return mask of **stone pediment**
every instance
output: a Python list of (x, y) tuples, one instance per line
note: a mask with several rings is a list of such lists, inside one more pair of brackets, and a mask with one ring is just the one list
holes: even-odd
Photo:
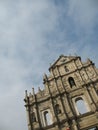
[(68, 62), (74, 58), (76, 58), (76, 56), (68, 56), (60, 55), (58, 59), (51, 65), (49, 69), (51, 69), (52, 68), (60, 65)]

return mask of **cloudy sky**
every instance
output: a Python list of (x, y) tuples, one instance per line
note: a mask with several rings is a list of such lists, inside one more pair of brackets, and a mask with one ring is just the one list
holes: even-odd
[(48, 69), (50, 65), (54, 60), (58, 58), (60, 54), (68, 55), (72, 55), (76, 54), (81, 56), (84, 61), (88, 57), (94, 61), (97, 67), (98, 67), (98, 24), (98, 0), (0, 0), (0, 130), (27, 130), (26, 114), (25, 111), (23, 99), (25, 90), (32, 91), (33, 86), (37, 92), (37, 86), (43, 87), (42, 83), (42, 79), (44, 72), (48, 73)]

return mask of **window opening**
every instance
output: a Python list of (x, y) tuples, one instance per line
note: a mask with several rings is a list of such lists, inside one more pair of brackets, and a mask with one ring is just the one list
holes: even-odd
[(83, 114), (88, 112), (89, 111), (86, 105), (84, 100), (80, 97), (79, 99), (76, 99), (75, 104), (76, 102), (76, 106), (78, 110), (79, 114)]
[(36, 122), (36, 117), (34, 111), (31, 115), (31, 120), (32, 122)]
[(55, 106), (55, 110), (56, 114), (60, 114), (61, 112), (60, 107), (59, 109), (59, 104), (56, 104)]
[(68, 80), (71, 87), (76, 86), (74, 79), (71, 77), (70, 76)]
[(97, 96), (98, 94), (98, 90), (96, 90)]
[(51, 125), (52, 123), (51, 117), (49, 112), (47, 111), (45, 111), (44, 114), (44, 122), (45, 126)]

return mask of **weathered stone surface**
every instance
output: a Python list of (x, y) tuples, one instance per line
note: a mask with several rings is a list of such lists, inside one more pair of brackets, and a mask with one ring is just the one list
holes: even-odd
[[(26, 95), (24, 100), (27, 113), (28, 126), (28, 130), (69, 130), (67, 129), (74, 130), (87, 130), (92, 128), (96, 128), (97, 130), (98, 122), (98, 69), (94, 66), (93, 62), (88, 59), (86, 63), (82, 62), (80, 57), (78, 56), (66, 56), (62, 55), (49, 67), (50, 75), (48, 76), (45, 74), (43, 78), (45, 88), (42, 91), (39, 87), (39, 92), (35, 94), (33, 88), (33, 94), (28, 95), (26, 90)], [(76, 104), (80, 103), (80, 105)]]

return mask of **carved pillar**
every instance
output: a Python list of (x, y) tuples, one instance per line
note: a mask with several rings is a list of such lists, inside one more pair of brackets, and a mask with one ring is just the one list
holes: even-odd
[(74, 120), (72, 120), (72, 125), (74, 129), (75, 130), (79, 130), (77, 124), (78, 123)]
[(40, 117), (38, 105), (37, 99), (36, 95), (34, 91), (34, 88), (32, 88), (33, 95), (35, 106), (35, 108), (37, 116), (38, 121), (39, 125), (38, 123), (40, 130), (42, 128), (41, 121), (40, 122)]
[[(57, 88), (58, 90), (61, 103), (65, 116), (65, 118), (69, 119), (68, 118), (68, 116), (66, 112), (62, 98), (61, 93), (60, 93), (58, 84), (56, 79), (55, 78), (54, 72), (53, 74)], [(57, 69), (58, 71), (58, 68)], [(53, 73), (53, 70), (52, 71)], [(59, 76), (60, 76), (60, 75), (59, 74)], [(63, 87), (64, 89), (64, 86)]]
[[(77, 63), (76, 65), (75, 59), (74, 61), (77, 71), (79, 74), (83, 83), (85, 83), (85, 82), (81, 74), (79, 69), (78, 68)], [(82, 68), (83, 66), (82, 61), (81, 63)]]
[(52, 96), (51, 90), (50, 90), (48, 78), (46, 74), (45, 73), (44, 79), (45, 77), (44, 82), (45, 86), (46, 86), (50, 96), (50, 100), (52, 105), (53, 116), (54, 114), (56, 118), (54, 119), (57, 119), (53, 122), (55, 123), (56, 121), (57, 125), (58, 129), (61, 130), (61, 128), (59, 126), (59, 120), (55, 111), (54, 104), (53, 98), (54, 99)]
[(24, 100), (26, 104), (25, 104), (27, 116), (28, 128), (28, 130), (33, 130), (32, 127), (32, 125), (30, 115), (30, 109), (29, 98), (27, 93), (27, 89), (25, 92), (25, 99)]
[(98, 76), (98, 72), (96, 71), (94, 63), (89, 59), (88, 60), (88, 61), (92, 66), (93, 69), (96, 74), (96, 76)]

